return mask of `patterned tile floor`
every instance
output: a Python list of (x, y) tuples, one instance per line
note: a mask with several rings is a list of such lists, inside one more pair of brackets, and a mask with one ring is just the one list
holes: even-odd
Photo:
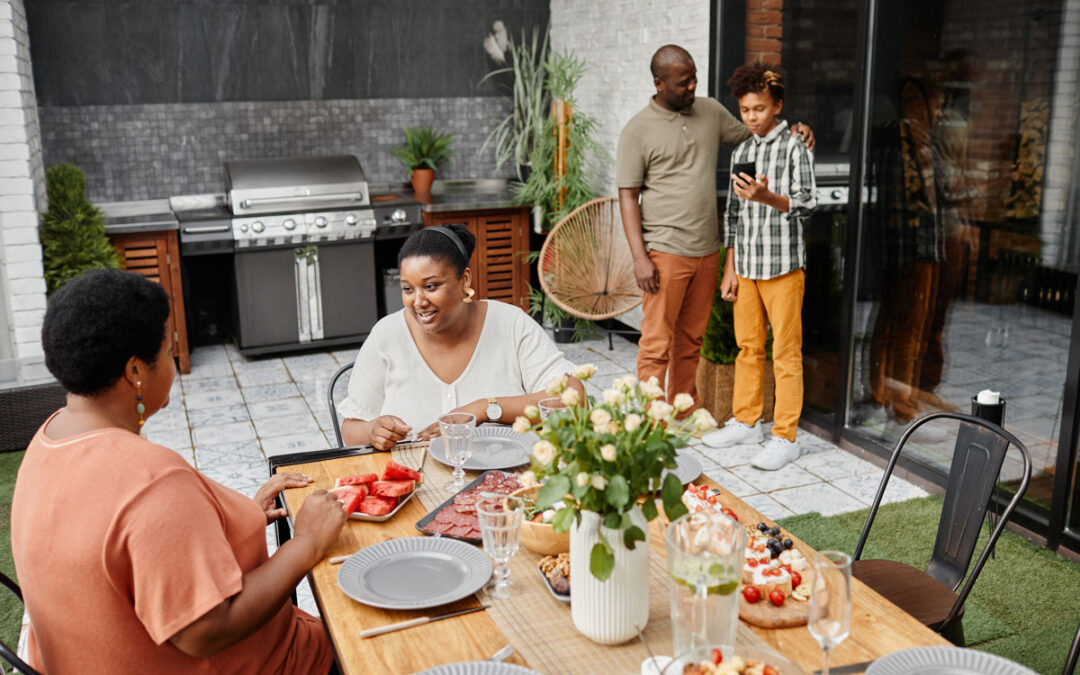
[[(335, 370), (355, 359), (356, 349), (252, 360), (244, 357), (231, 345), (199, 347), (192, 354), (192, 373), (178, 377), (173, 387), (170, 405), (146, 422), (145, 434), (148, 439), (174, 449), (206, 475), (251, 496), (268, 477), (267, 458), (273, 455), (323, 449), (335, 445), (325, 391)], [(799, 435), (803, 456), (778, 472), (762, 472), (749, 465), (757, 447), (740, 446), (720, 452), (696, 443), (706, 474), (772, 519), (816, 510), (826, 516), (867, 507), (872, 499), (882, 472), (878, 467), (804, 431)], [(595, 363), (599, 375), (587, 384), (591, 394), (597, 395), (613, 378), (635, 372), (636, 344), (616, 337), (612, 351), (602, 339), (562, 346), (566, 357), (574, 363)], [(891, 481), (885, 500), (894, 501), (926, 495), (920, 488), (897, 477)], [(315, 605), (305, 584), (298, 589), (299, 603), (309, 612), (315, 613)], [(268, 529), (268, 542), (273, 546), (272, 529)]]

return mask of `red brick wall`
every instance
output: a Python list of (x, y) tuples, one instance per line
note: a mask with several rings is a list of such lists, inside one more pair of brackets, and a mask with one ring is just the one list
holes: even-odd
[(748, 63), (759, 61), (774, 65), (781, 64), (781, 42), (783, 35), (783, 0), (747, 0), (746, 59)]

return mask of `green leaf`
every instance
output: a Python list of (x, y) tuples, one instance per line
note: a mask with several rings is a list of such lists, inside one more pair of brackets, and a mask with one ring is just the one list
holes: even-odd
[(681, 482), (675, 474), (669, 472), (664, 480), (661, 490), (665, 513), (668, 519), (672, 521), (686, 513), (687, 509), (681, 500), (683, 489)]
[(621, 513), (612, 511), (606, 514), (603, 523), (606, 527), (613, 529), (617, 529), (621, 527), (622, 521)]
[(643, 514), (648, 521), (651, 521), (657, 517), (658, 512), (655, 499), (647, 497), (640, 507)]
[(625, 477), (619, 473), (611, 476), (605, 489), (605, 498), (608, 504), (618, 509), (622, 509), (630, 500), (630, 493), (629, 486)]
[(556, 502), (562, 500), (569, 491), (570, 485), (570, 481), (568, 477), (560, 475), (554, 475), (539, 490), (537, 498), (537, 508), (541, 510), (546, 509)]
[(560, 533), (568, 532), (575, 517), (575, 510), (571, 508), (564, 508), (557, 511), (552, 521), (553, 530)]
[(608, 550), (603, 543), (597, 543), (592, 547), (590, 558), (590, 571), (594, 577), (602, 581), (608, 580), (614, 568), (615, 561), (613, 553)]
[(645, 541), (645, 534), (638, 526), (633, 525), (624, 531), (623, 536), (624, 545), (630, 550), (634, 550), (637, 541)]

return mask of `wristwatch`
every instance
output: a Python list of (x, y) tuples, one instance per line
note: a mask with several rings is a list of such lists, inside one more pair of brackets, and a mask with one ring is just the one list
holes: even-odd
[(486, 416), (489, 422), (499, 422), (502, 416), (503, 412), (502, 408), (494, 397), (487, 397), (488, 404), (486, 410)]

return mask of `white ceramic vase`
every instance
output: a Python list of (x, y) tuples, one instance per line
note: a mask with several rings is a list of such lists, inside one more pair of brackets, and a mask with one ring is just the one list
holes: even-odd
[[(602, 526), (599, 515), (591, 511), (582, 511), (580, 523), (575, 522), (570, 529), (571, 611), (574, 625), (583, 634), (599, 644), (621, 644), (633, 638), (646, 626), (649, 615), (649, 561), (648, 522), (636, 506), (630, 513), (631, 519), (646, 535), (646, 540), (637, 542), (633, 550), (627, 550), (623, 543), (622, 532)], [(589, 567), (591, 552), (601, 530), (614, 548), (615, 562), (613, 572), (607, 580), (601, 581), (593, 576)]]

